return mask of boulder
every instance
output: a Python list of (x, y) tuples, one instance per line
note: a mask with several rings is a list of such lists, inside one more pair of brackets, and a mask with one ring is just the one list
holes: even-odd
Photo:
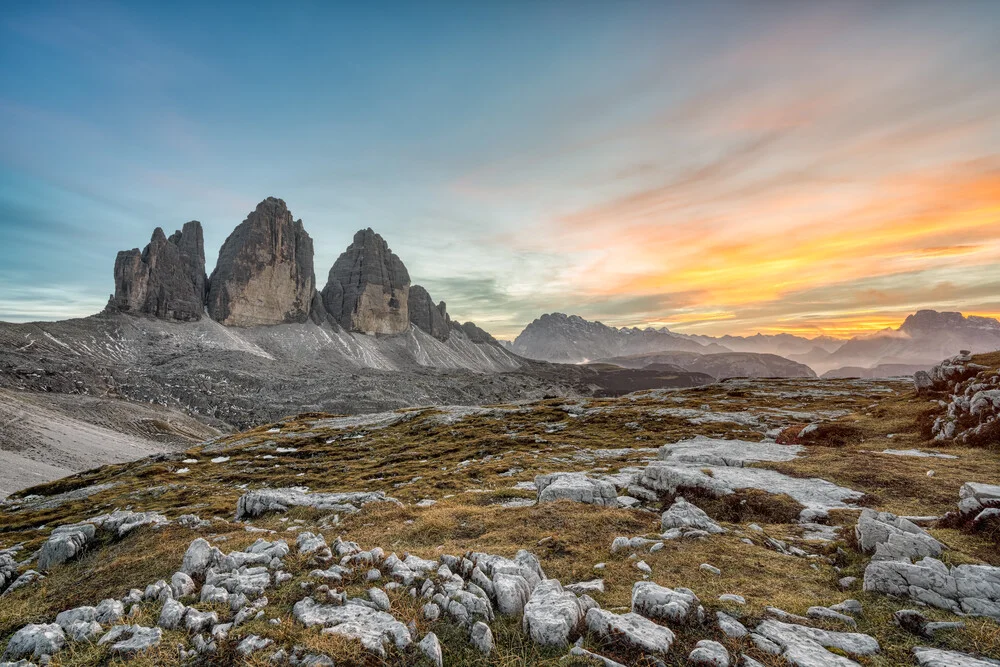
[(187, 609), (184, 604), (172, 599), (165, 601), (158, 619), (157, 625), (164, 629), (176, 629), (182, 626)]
[(611, 482), (589, 478), (583, 473), (552, 473), (536, 476), (534, 481), (538, 491), (538, 499), (540, 503), (564, 499), (583, 503), (614, 507), (617, 506), (617, 491)]
[(45, 543), (41, 547), (38, 558), (38, 567), (42, 572), (46, 572), (55, 566), (63, 563), (77, 556), (84, 548), (88, 541), (92, 540), (96, 533), (96, 527), (89, 523), (60, 526), (54, 529)]
[(230, 235), (222, 245), (216, 267), (209, 280), (207, 299), (208, 314), (216, 321), (228, 326), (246, 327), (307, 322), (315, 290), (312, 240), (306, 232), (301, 220), (295, 220), (283, 200), (270, 197), (260, 203)]
[(887, 512), (880, 512), (867, 508), (862, 511), (855, 529), (856, 536), (861, 550), (869, 553), (874, 552), (873, 558), (877, 560), (893, 560), (918, 558), (928, 556), (939, 556), (944, 548), (942, 544), (917, 525), (906, 519)]
[(432, 632), (428, 632), (422, 640), (418, 644), (419, 649), (431, 662), (434, 667), (443, 667), (443, 657), (441, 644), (436, 635)]
[(175, 572), (171, 579), (171, 590), (172, 594), (175, 599), (192, 594), (196, 588), (196, 584), (189, 575), (183, 572)]
[(203, 576), (207, 569), (221, 559), (222, 554), (218, 549), (211, 547), (208, 541), (203, 538), (197, 538), (191, 543), (184, 556), (182, 565), (181, 572), (191, 575)]
[(190, 221), (168, 238), (161, 228), (156, 228), (148, 245), (140, 252), (138, 248), (118, 253), (114, 269), (115, 293), (109, 306), (120, 312), (149, 315), (159, 318), (183, 321), (198, 321), (203, 315), (206, 290), (205, 257), (202, 227), (198, 221)]
[(597, 608), (587, 610), (586, 623), (588, 630), (607, 640), (624, 642), (633, 648), (644, 652), (666, 654), (674, 641), (674, 634), (669, 628), (659, 625), (636, 613), (616, 614)]
[(410, 277), (401, 260), (392, 252), (382, 237), (369, 228), (356, 232), (352, 243), (338, 258), (330, 270), (327, 283), (322, 292), (323, 303), (329, 316), (345, 329), (370, 334), (396, 334), (406, 332), (410, 323), (408, 304)]
[(98, 645), (103, 645), (111, 643), (110, 652), (117, 656), (133, 656), (144, 652), (158, 645), (162, 639), (162, 629), (158, 627), (153, 628), (136, 625), (116, 626), (98, 640)]
[(385, 645), (391, 642), (399, 648), (404, 648), (412, 643), (412, 637), (406, 625), (398, 621), (390, 614), (366, 606), (351, 604), (341, 606), (321, 605), (309, 596), (293, 605), (293, 617), (307, 627), (324, 626), (322, 632), (341, 635), (359, 640), (365, 648), (383, 657), (386, 655)]
[(698, 597), (691, 590), (684, 588), (670, 589), (649, 581), (638, 581), (633, 586), (631, 610), (652, 619), (670, 621), (674, 623), (688, 625), (702, 622), (704, 618), (704, 610)]
[(576, 634), (584, 618), (584, 610), (580, 600), (575, 594), (564, 590), (558, 580), (550, 579), (537, 584), (525, 606), (522, 624), (523, 631), (528, 634), (535, 643), (544, 646), (568, 646), (571, 635)]
[(732, 639), (739, 639), (746, 636), (748, 632), (747, 628), (736, 619), (721, 611), (717, 611), (716, 615), (719, 628), (726, 636)]
[(689, 654), (688, 661), (688, 665), (694, 667), (729, 667), (730, 663), (730, 658), (728, 652), (724, 646), (717, 642), (709, 640), (699, 640), (694, 650)]
[(708, 516), (703, 510), (688, 502), (682, 497), (678, 497), (669, 509), (662, 514), (661, 521), (662, 530), (666, 531), (673, 528), (702, 530), (711, 534), (725, 533), (726, 531)]
[(95, 620), (100, 623), (105, 625), (117, 623), (124, 615), (124, 605), (121, 601), (109, 598), (101, 601), (95, 608)]
[(475, 648), (485, 655), (489, 655), (493, 652), (494, 646), (494, 641), (492, 632), (489, 626), (481, 621), (477, 621), (472, 628), (470, 636), (470, 640)]
[(39, 658), (44, 655), (51, 655), (62, 649), (66, 641), (63, 629), (57, 624), (30, 624), (23, 627), (12, 635), (0, 660), (9, 661), (18, 660), (24, 658)]
[(942, 561), (927, 557), (915, 563), (904, 561), (871, 561), (864, 572), (864, 590), (913, 599), (928, 605), (967, 615), (991, 617), (1000, 621), (1000, 567), (985, 565), (960, 565), (949, 569)]

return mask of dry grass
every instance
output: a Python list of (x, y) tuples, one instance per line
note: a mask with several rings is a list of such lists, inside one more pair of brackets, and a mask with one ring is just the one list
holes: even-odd
[[(372, 504), (359, 513), (336, 518), (306, 508), (263, 517), (253, 523), (291, 541), (297, 528), (323, 532), (331, 541), (339, 534), (364, 546), (428, 557), (478, 550), (508, 555), (526, 547), (538, 555), (547, 574), (566, 583), (604, 577), (606, 592), (594, 597), (606, 608), (621, 611), (629, 606), (632, 583), (642, 577), (626, 554), (609, 555), (613, 537), (658, 534), (659, 514), (563, 503), (507, 508), (500, 503), (534, 495), (511, 487), (538, 474), (560, 470), (615, 470), (640, 465), (654, 454), (650, 448), (698, 435), (759, 440), (762, 428), (807, 423), (804, 414), (820, 415), (824, 425), (810, 438), (803, 458), (767, 466), (791, 475), (823, 478), (867, 493), (867, 504), (902, 514), (940, 514), (955, 507), (960, 484), (970, 480), (1000, 484), (998, 452), (972, 448), (941, 448), (959, 459), (915, 459), (872, 453), (887, 448), (930, 447), (920, 428), (930, 407), (905, 384), (876, 382), (779, 380), (753, 383), (735, 381), (675, 392), (643, 392), (619, 399), (595, 399), (568, 410), (559, 398), (452, 421), (437, 410), (410, 411), (409, 419), (382, 429), (322, 427), (326, 415), (304, 415), (262, 427), (190, 451), (174, 460), (141, 461), (89, 471), (30, 491), (45, 495), (112, 481), (117, 487), (49, 510), (21, 509), (0, 514), (0, 547), (23, 542), (28, 550), (38, 546), (54, 525), (78, 521), (115, 508), (160, 511), (172, 518), (187, 512), (218, 519), (209, 529), (193, 531), (174, 526), (155, 531), (141, 530), (121, 541), (98, 544), (82, 557), (53, 571), (45, 581), (3, 598), (0, 604), (0, 638), (31, 621), (51, 621), (58, 610), (121, 595), (168, 576), (179, 567), (184, 550), (196, 535), (221, 536), (223, 550), (239, 549), (258, 538), (230, 520), (243, 489), (305, 485), (316, 491), (381, 490), (403, 502)], [(908, 603), (838, 588), (839, 576), (861, 576), (866, 560), (851, 547), (849, 529), (842, 550), (802, 542), (795, 519), (802, 507), (789, 498), (750, 490), (721, 499), (687, 497), (735, 531), (752, 521), (762, 525), (767, 534), (833, 559), (840, 572), (823, 560), (778, 555), (751, 532), (752, 546), (741, 542), (736, 532), (703, 540), (668, 541), (660, 552), (642, 555), (660, 585), (692, 587), (710, 614), (722, 609), (753, 626), (771, 605), (795, 613), (855, 596), (866, 605), (859, 631), (872, 633), (883, 644), (883, 654), (860, 661), (869, 666), (909, 664), (911, 646), (921, 642), (892, 625), (892, 612)], [(346, 639), (303, 628), (290, 617), (312, 564), (290, 556), (285, 566), (296, 578), (269, 593), (268, 618), (282, 618), (280, 626), (257, 620), (238, 629), (211, 663), (266, 665), (270, 651), (242, 660), (233, 651), (238, 638), (254, 633), (273, 639), (276, 647), (302, 646), (350, 665), (424, 664), (413, 650), (378, 659)], [(492, 623), (498, 650), (488, 659), (470, 649), (466, 630), (445, 621), (425, 623), (416, 600), (392, 593), (394, 615), (440, 636), (448, 665), (557, 665), (564, 651), (542, 651), (525, 638), (516, 619)], [(931, 645), (974, 651), (1000, 659), (1000, 626), (991, 621), (966, 619), (967, 629), (936, 638)], [(943, 528), (933, 533), (951, 547), (950, 562), (1000, 562), (988, 537)], [(722, 423), (692, 424), (685, 418), (657, 412), (666, 407), (756, 414), (762, 426)], [(722, 639), (713, 626), (678, 630), (678, 643), (666, 663), (679, 665), (698, 639)], [(79, 643), (58, 656), (57, 665), (101, 664), (109, 659), (104, 648)], [(170, 632), (158, 651), (131, 664), (175, 664), (183, 634)], [(605, 646), (589, 635), (584, 644), (634, 665), (640, 658), (619, 646)], [(746, 652), (769, 666), (779, 663), (743, 642), (725, 641), (732, 652)], [(717, 597), (732, 592), (748, 598), (745, 608), (722, 604)], [(832, 512), (831, 523), (853, 525), (857, 512)], [(722, 569), (722, 576), (710, 576), (698, 568), (706, 561)], [(364, 595), (364, 582), (347, 580), (348, 593)], [(426, 509), (412, 505), (425, 497), (439, 501)], [(147, 605), (148, 622), (152, 623), (159, 606)], [(950, 619), (949, 613), (927, 610), (933, 618)]]

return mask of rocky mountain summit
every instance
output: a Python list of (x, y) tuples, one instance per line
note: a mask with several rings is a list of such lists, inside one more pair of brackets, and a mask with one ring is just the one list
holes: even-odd
[(206, 293), (205, 254), (202, 228), (198, 221), (190, 221), (168, 238), (161, 228), (156, 228), (148, 245), (141, 252), (138, 248), (119, 252), (114, 266), (115, 290), (108, 307), (121, 312), (154, 316), (164, 320), (197, 321), (203, 316)]
[(599, 322), (592, 322), (575, 315), (567, 315), (559, 312), (543, 315), (529, 324), (513, 341), (511, 348), (517, 354), (530, 358), (563, 363), (577, 363), (613, 357), (668, 351), (687, 351), (703, 353), (728, 351), (727, 349), (700, 343), (672, 333), (652, 329), (624, 328), (611, 327)]
[(329, 316), (347, 330), (373, 334), (397, 334), (406, 331), (409, 325), (408, 297), (410, 286), (410, 277), (400, 258), (392, 252), (383, 238), (369, 228), (357, 232), (351, 245), (338, 258), (330, 270), (328, 281), (322, 292), (322, 302)]
[(456, 331), (475, 344), (500, 345), (491, 335), (471, 322), (453, 322), (443, 301), (435, 304), (424, 287), (412, 285), (407, 268), (382, 237), (370, 228), (359, 230), (331, 268), (322, 291), (316, 290), (313, 243), (301, 220), (296, 220), (283, 200), (269, 196), (227, 237), (210, 278), (206, 278), (203, 235), (200, 223), (190, 222), (168, 239), (158, 227), (145, 250), (120, 251), (115, 266), (115, 290), (107, 311), (146, 316), (166, 320), (199, 321), (204, 313), (223, 326), (242, 328), (311, 322), (338, 331), (375, 335), (403, 335), (413, 326), (444, 342)]
[(636, 369), (652, 365), (671, 365), (688, 372), (705, 373), (718, 379), (733, 377), (814, 377), (815, 373), (807, 366), (773, 354), (754, 352), (736, 353), (710, 340), (704, 344), (691, 338), (665, 330), (611, 327), (599, 322), (591, 322), (577, 316), (554, 313), (543, 315), (529, 324), (509, 347), (516, 353), (529, 358), (568, 363), (595, 362)]
[(965, 316), (957, 312), (940, 312), (932, 310), (922, 310), (908, 316), (899, 328), (853, 338), (833, 352), (818, 351), (804, 356), (792, 356), (795, 360), (806, 363), (820, 372), (847, 366), (873, 368), (882, 365), (892, 371), (892, 365), (920, 366), (927, 371), (942, 359), (953, 356), (963, 349), (976, 353), (986, 353), (1000, 349), (1000, 321), (993, 318)]
[(208, 314), (216, 321), (228, 326), (260, 326), (305, 322), (309, 316), (315, 290), (312, 241), (300, 220), (295, 220), (283, 200), (269, 197), (258, 205), (226, 240), (220, 251), (218, 261), (209, 281), (207, 300)]

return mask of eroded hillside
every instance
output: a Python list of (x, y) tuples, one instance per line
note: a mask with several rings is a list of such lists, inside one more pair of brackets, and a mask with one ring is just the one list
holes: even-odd
[[(637, 664), (959, 665), (1000, 658), (1000, 576), (996, 522), (964, 520), (955, 513), (961, 496), (989, 506), (990, 485), (1000, 485), (1000, 449), (931, 441), (931, 425), (944, 407), (902, 380), (733, 380), (689, 389), (642, 392), (615, 399), (552, 399), (526, 404), (418, 409), (345, 417), (308, 413), (170, 455), (100, 468), (30, 490), (5, 502), (0, 513), (0, 546), (6, 548), (0, 631), (10, 660), (51, 653), (53, 666), (129, 661), (136, 664), (434, 664), (438, 656), (448, 665)], [(929, 568), (955, 583), (951, 592), (915, 579)], [(910, 578), (903, 597), (888, 596), (895, 577)], [(927, 626), (924, 622), (962, 622), (963, 626)], [(915, 647), (961, 652), (950, 664), (948, 654)], [(59, 624), (25, 632), (28, 624)]]

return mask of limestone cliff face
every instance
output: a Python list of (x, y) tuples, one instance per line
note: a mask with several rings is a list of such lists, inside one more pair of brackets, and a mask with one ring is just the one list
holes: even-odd
[(351, 245), (337, 259), (330, 271), (328, 281), (322, 292), (322, 302), (329, 316), (346, 330), (374, 334), (398, 334), (406, 331), (409, 326), (408, 300), (410, 283), (408, 272), (399, 257), (392, 253), (384, 239), (369, 228), (357, 232)]
[(305, 231), (301, 220), (295, 220), (283, 200), (271, 197), (260, 203), (227, 239), (221, 248), (217, 265), (209, 281), (207, 304), (210, 317), (224, 325), (244, 327), (300, 322), (308, 320), (315, 291), (312, 240)]
[(408, 301), (409, 319), (414, 325), (442, 341), (447, 340), (451, 330), (451, 321), (446, 309), (446, 305), (443, 301), (435, 305), (426, 289), (419, 285), (414, 285), (409, 288)]
[(148, 245), (140, 252), (138, 248), (119, 252), (115, 264), (115, 293), (109, 306), (121, 312), (150, 315), (163, 319), (195, 321), (200, 319), (204, 310), (206, 284), (203, 233), (199, 221), (185, 223), (182, 229), (167, 238), (161, 228), (156, 228)]

